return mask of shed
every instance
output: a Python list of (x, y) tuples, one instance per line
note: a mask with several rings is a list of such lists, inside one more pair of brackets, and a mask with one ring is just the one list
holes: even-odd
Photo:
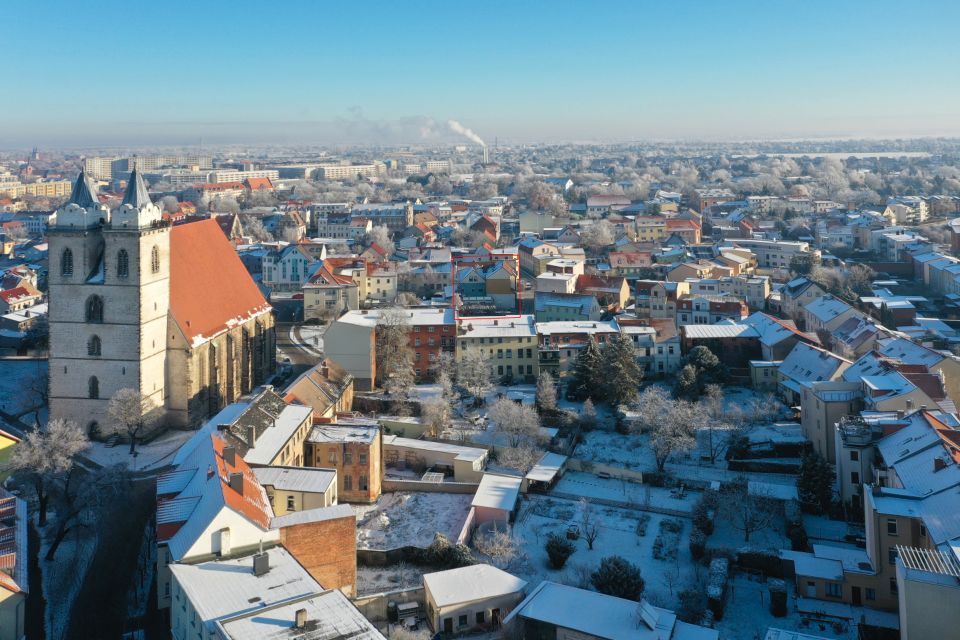
[(498, 625), (523, 597), (527, 585), (525, 581), (486, 563), (427, 574), (423, 576), (428, 621), (435, 632), (452, 633)]
[(510, 522), (518, 499), (523, 479), (519, 477), (496, 474), (486, 473), (481, 480), (479, 486), (472, 502), (472, 506), (474, 513), (474, 524), (481, 525), (489, 523), (498, 524), (505, 524)]

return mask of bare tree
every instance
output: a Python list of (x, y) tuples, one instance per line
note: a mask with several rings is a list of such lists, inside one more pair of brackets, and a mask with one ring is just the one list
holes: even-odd
[(180, 204), (175, 196), (165, 196), (161, 198), (159, 205), (164, 213), (173, 213), (177, 212), (180, 208)]
[(500, 466), (511, 469), (523, 474), (528, 473), (539, 461), (544, 456), (544, 451), (540, 448), (534, 445), (526, 445), (515, 447), (497, 449), (497, 461)]
[(486, 353), (480, 347), (466, 347), (461, 353), (456, 368), (456, 379), (458, 384), (474, 397), (477, 403), (482, 403), (485, 395), (493, 388), (490, 367), (490, 361)]
[(596, 251), (612, 245), (616, 237), (615, 228), (608, 220), (598, 220), (581, 229), (581, 242), (585, 248)]
[(82, 428), (73, 422), (55, 418), (47, 424), (46, 429), (37, 429), (30, 432), (24, 438), (14, 449), (10, 467), (13, 472), (28, 481), (36, 496), (38, 504), (38, 523), (42, 528), (47, 522), (47, 510), (51, 490), (61, 483), (74, 466), (76, 457), (91, 445)]
[(250, 236), (254, 241), (261, 242), (270, 242), (274, 241), (274, 237), (264, 226), (261, 219), (249, 215), (242, 217), (241, 222), (245, 235)]
[(407, 410), (415, 381), (414, 360), (413, 350), (409, 347), (409, 335), (410, 327), (407, 321), (407, 312), (398, 308), (383, 309), (376, 324), (376, 351), (377, 369), (382, 375), (384, 389), (394, 405), (394, 409), (402, 414)]
[(661, 386), (647, 386), (639, 396), (634, 407), (638, 415), (636, 428), (640, 431), (647, 431), (651, 430), (660, 423), (661, 417), (669, 413), (674, 402), (668, 390)]
[(721, 495), (720, 513), (736, 529), (744, 534), (744, 542), (750, 542), (751, 535), (758, 531), (771, 526), (777, 517), (776, 501), (766, 492), (756, 487), (750, 491), (746, 478), (741, 478), (725, 488)]
[(126, 434), (130, 441), (130, 454), (135, 454), (137, 438), (156, 423), (157, 417), (155, 407), (152, 401), (138, 390), (129, 388), (125, 388), (117, 391), (111, 398), (108, 405), (108, 413), (110, 420), (106, 426), (105, 433)]
[(22, 388), (25, 392), (23, 397), (21, 398), (22, 408), (26, 413), (32, 413), (34, 418), (35, 429), (40, 431), (41, 425), (39, 417), (40, 411), (48, 405), (49, 395), (49, 391), (48, 378), (46, 374), (34, 373), (25, 379)]
[(415, 294), (408, 292), (401, 292), (397, 298), (397, 304), (404, 307), (416, 307), (421, 304), (421, 300)]
[(581, 529), (581, 533), (587, 542), (589, 550), (593, 550), (595, 542), (599, 535), (602, 524), (602, 520), (598, 514), (594, 512), (591, 502), (586, 498), (580, 498), (579, 505), (581, 520), (580, 525)]
[(522, 552), (522, 541), (515, 538), (509, 524), (501, 526), (496, 524), (491, 530), (476, 536), (473, 543), (474, 547), (482, 554), (486, 556), (494, 566), (506, 571)]
[(514, 448), (537, 443), (541, 440), (539, 416), (533, 408), (528, 406), (517, 403), (507, 398), (500, 398), (490, 408), (488, 412), (488, 418), (496, 424), (497, 431), (506, 434), (509, 440), (509, 446)]
[(435, 436), (438, 435), (450, 425), (450, 407), (447, 401), (442, 397), (424, 402), (421, 406), (421, 419), (428, 432)]
[(87, 472), (74, 465), (67, 473), (63, 482), (55, 493), (53, 502), (56, 515), (56, 523), (45, 558), (52, 562), (59, 547), (69, 533), (78, 529), (93, 526), (99, 519), (98, 515), (99, 509), (118, 503), (129, 488), (130, 480), (129, 473), (120, 465), (91, 472)]
[(691, 449), (695, 444), (694, 431), (691, 427), (691, 412), (692, 404), (685, 401), (674, 401), (669, 408), (669, 413), (661, 416), (658, 422), (651, 431), (650, 445), (654, 453), (658, 471), (663, 472), (666, 462), (674, 452)]
[(386, 226), (378, 225), (371, 228), (366, 237), (368, 245), (376, 244), (386, 251), (387, 255), (392, 255), (395, 249), (390, 230)]
[(556, 409), (557, 403), (557, 393), (556, 384), (553, 378), (549, 372), (544, 371), (538, 378), (536, 394), (536, 401), (541, 410), (546, 411), (552, 411)]

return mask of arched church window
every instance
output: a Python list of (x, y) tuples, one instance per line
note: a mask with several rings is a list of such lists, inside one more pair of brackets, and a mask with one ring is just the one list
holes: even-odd
[(127, 278), (129, 275), (129, 257), (128, 252), (124, 249), (120, 249), (117, 255), (117, 276), (121, 278)]
[(69, 248), (65, 248), (62, 253), (61, 258), (61, 275), (65, 277), (69, 277), (73, 275), (74, 267), (72, 250)]
[(97, 376), (91, 376), (88, 381), (88, 397), (91, 399), (99, 399), (99, 382)]
[(104, 306), (103, 299), (99, 296), (94, 295), (87, 298), (85, 313), (85, 321), (89, 323), (102, 323), (103, 321)]
[(100, 356), (101, 352), (102, 344), (100, 338), (96, 335), (89, 337), (87, 347), (89, 356)]

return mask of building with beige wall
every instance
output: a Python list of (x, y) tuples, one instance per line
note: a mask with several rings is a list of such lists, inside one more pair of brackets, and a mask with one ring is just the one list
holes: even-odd
[(337, 505), (336, 469), (309, 468), (286, 466), (253, 467), (257, 481), (265, 490), (275, 516), (282, 516), (293, 513)]
[(383, 444), (381, 431), (378, 425), (363, 421), (352, 423), (347, 419), (336, 423), (314, 425), (307, 439), (305, 451), (306, 465), (313, 467), (335, 469), (337, 474), (337, 495), (342, 502), (374, 503), (381, 495), (383, 471)]
[(434, 632), (447, 634), (460, 633), (475, 629), (485, 630), (498, 627), (508, 614), (524, 598), (527, 582), (488, 564), (476, 564), (470, 566), (424, 574), (423, 581), (428, 623)]

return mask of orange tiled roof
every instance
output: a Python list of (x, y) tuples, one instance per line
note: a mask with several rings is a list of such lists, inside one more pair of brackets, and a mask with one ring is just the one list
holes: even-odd
[(270, 310), (270, 306), (264, 298), (215, 220), (207, 219), (171, 228), (170, 251), (170, 305), (176, 322), (188, 341), (193, 344), (211, 338), (236, 325)]

